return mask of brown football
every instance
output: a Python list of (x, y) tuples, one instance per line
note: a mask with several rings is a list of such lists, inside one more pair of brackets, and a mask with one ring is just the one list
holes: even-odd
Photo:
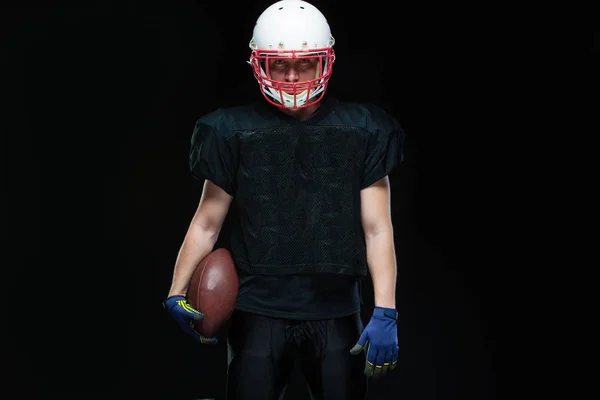
[(205, 337), (212, 337), (216, 336), (230, 317), (234, 309), (237, 297), (239, 285), (239, 279), (231, 253), (226, 249), (220, 248), (211, 252), (199, 263), (192, 276), (187, 294), (187, 299), (191, 306), (204, 314), (204, 319), (195, 322), (195, 330)]

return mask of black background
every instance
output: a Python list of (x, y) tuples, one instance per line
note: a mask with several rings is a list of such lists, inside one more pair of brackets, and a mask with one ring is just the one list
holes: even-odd
[[(189, 399), (207, 397), (223, 399), (226, 364), (224, 343), (212, 348), (194, 346), (159, 305), (168, 292), (174, 261), (201, 193), (201, 184), (192, 178), (188, 168), (189, 143), (195, 119), (214, 109), (258, 99), (260, 94), (247, 62), (253, 22), (270, 2), (131, 1), (25, 4), (2, 14), (5, 106), (3, 152), (8, 204), (2, 238), (13, 258), (4, 283), (7, 310), (16, 323), (10, 325), (11, 375), (23, 398), (31, 391), (58, 398)], [(503, 126), (510, 111), (502, 97), (511, 83), (511, 63), (505, 39), (500, 37), (495, 10), (476, 10), (446, 5), (374, 1), (353, 5), (349, 2), (313, 2), (330, 20), (337, 57), (329, 92), (342, 100), (374, 102), (398, 117), (407, 132), (405, 162), (391, 175), (393, 218), (398, 259), (399, 366), (391, 378), (371, 383), (371, 396), (415, 400), (496, 399), (499, 316), (509, 298), (502, 283), (511, 266), (505, 262), (507, 247), (497, 226), (505, 216), (509, 193), (505, 190), (502, 163), (510, 164), (510, 149)], [(372, 289), (367, 281), (365, 320), (370, 316)], [(226, 246), (227, 220), (218, 246)], [(302, 392), (296, 385), (289, 398)]]

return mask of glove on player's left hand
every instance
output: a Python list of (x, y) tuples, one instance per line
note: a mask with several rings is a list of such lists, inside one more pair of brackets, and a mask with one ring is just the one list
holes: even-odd
[(397, 310), (388, 308), (376, 307), (370, 321), (365, 328), (357, 343), (349, 352), (353, 355), (358, 355), (364, 348), (366, 355), (365, 375), (376, 377), (382, 376), (396, 367), (398, 356), (397, 317)]

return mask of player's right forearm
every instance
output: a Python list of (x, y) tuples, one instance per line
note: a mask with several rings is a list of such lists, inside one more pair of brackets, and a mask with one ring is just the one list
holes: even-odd
[(201, 226), (192, 223), (185, 237), (177, 257), (174, 269), (172, 284), (169, 292), (169, 296), (178, 295), (186, 295), (190, 280), (195, 269), (203, 258), (209, 254), (213, 249), (218, 237), (218, 233), (209, 232)]

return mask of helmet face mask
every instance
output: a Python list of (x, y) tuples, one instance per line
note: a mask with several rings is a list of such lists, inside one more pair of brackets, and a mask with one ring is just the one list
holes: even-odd
[[(261, 90), (267, 101), (276, 106), (284, 108), (304, 108), (317, 103), (324, 96), (328, 81), (331, 75), (333, 61), (335, 56), (332, 48), (324, 48), (322, 49), (313, 49), (309, 52), (303, 51), (293, 51), (283, 55), (277, 51), (253, 51), (250, 60), (254, 75), (260, 86)], [(307, 79), (292, 81), (277, 78), (284, 73), (278, 71), (279, 64), (286, 68), (290, 68), (288, 64), (294, 64), (293, 68), (298, 69), (302, 73), (303, 65), (306, 65), (305, 69), (310, 71), (314, 70), (314, 76)]]
[[(305, 108), (317, 103), (323, 98), (330, 78), (335, 57), (333, 48), (334, 42), (327, 21), (320, 11), (310, 4), (300, 0), (282, 0), (268, 7), (258, 19), (249, 45), (252, 50), (249, 63), (263, 95), (268, 102), (278, 107), (292, 109)], [(296, 79), (289, 79), (284, 70), (294, 69)]]

